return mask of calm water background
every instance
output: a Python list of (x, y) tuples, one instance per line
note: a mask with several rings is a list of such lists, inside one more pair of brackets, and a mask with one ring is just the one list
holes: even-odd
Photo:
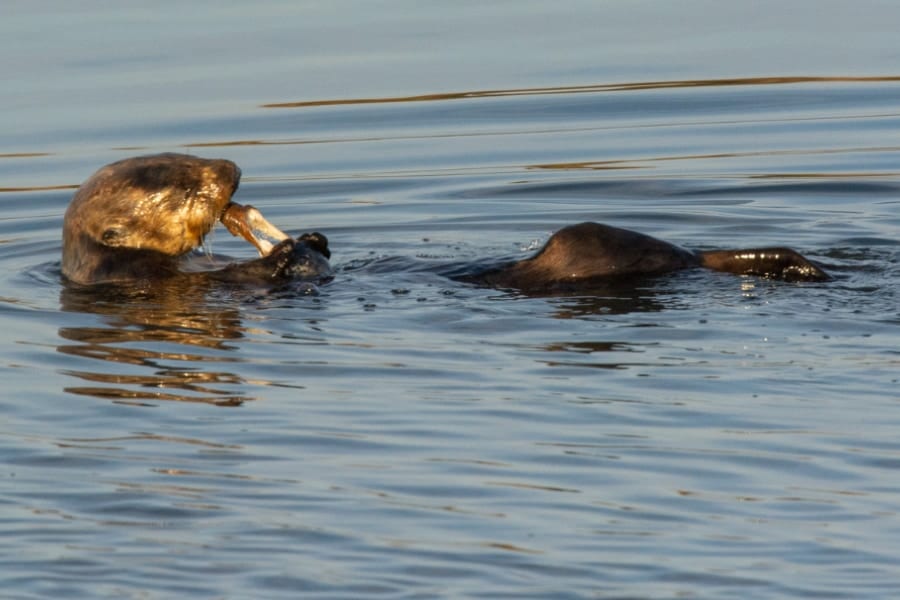
[[(900, 45), (896, 2), (274, 2), (158, 2), (143, 8), (104, 2), (7, 2), (0, 25), (0, 584), (4, 598), (530, 597), (535, 598), (889, 598), (900, 588), (900, 319), (897, 286), (900, 275)], [(128, 155), (181, 150), (236, 160), (245, 174), (236, 200), (254, 205), (287, 232), (320, 230), (330, 237), (339, 277), (316, 296), (258, 290), (165, 290), (100, 298), (64, 288), (58, 272), (62, 215), (75, 187), (99, 166)], [(790, 243), (835, 274), (834, 283), (793, 285), (692, 270), (587, 297), (526, 298), (454, 283), (435, 273), (440, 264), (525, 255), (563, 225), (586, 219), (633, 228), (694, 248)], [(253, 249), (221, 230), (210, 239), (214, 251), (250, 258)]]

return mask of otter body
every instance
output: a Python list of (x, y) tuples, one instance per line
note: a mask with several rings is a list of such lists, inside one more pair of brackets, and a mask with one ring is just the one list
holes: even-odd
[(327, 240), (320, 234), (306, 234), (295, 241), (270, 224), (254, 208), (233, 203), (231, 197), (238, 187), (241, 171), (233, 162), (222, 159), (207, 159), (181, 154), (160, 154), (122, 160), (99, 169), (78, 189), (64, 216), (61, 272), (70, 281), (81, 284), (109, 283), (183, 275), (182, 257), (201, 246), (204, 238), (219, 220), (234, 234), (243, 236), (258, 248), (261, 258), (212, 271), (189, 274), (233, 281), (275, 281), (299, 277), (312, 279), (331, 276)]
[(477, 274), (460, 277), (465, 281), (488, 286), (529, 291), (568, 290), (615, 278), (655, 275), (689, 268), (702, 267), (729, 273), (753, 275), (789, 281), (826, 281), (831, 277), (798, 253), (788, 248), (764, 248), (694, 252), (641, 233), (592, 222), (586, 222), (563, 228), (552, 235), (540, 251), (528, 259), (509, 263)]
[[(67, 279), (80, 285), (179, 276), (203, 276), (214, 280), (244, 282), (279, 282), (291, 279), (329, 279), (332, 273), (327, 239), (317, 232), (292, 239), (263, 218), (255, 208), (231, 202), (242, 172), (233, 162), (221, 159), (205, 159), (183, 154), (161, 154), (123, 160), (101, 168), (78, 189), (66, 213), (63, 230), (62, 273)], [(827, 281), (830, 276), (795, 251), (785, 248), (767, 248), (694, 252), (640, 233), (596, 223), (581, 223), (558, 230), (533, 257), (455, 279), (478, 284), (534, 292), (587, 288), (601, 280), (658, 274), (696, 267), (794, 281)], [(184, 256), (198, 247), (218, 220), (232, 233), (243, 237), (257, 248), (262, 258), (199, 273), (184, 271)]]

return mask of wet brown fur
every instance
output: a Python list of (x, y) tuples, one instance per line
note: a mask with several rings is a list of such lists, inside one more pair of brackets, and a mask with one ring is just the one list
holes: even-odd
[[(72, 282), (88, 284), (175, 275), (180, 272), (179, 258), (201, 245), (204, 237), (223, 216), (240, 181), (240, 170), (233, 162), (222, 159), (205, 159), (183, 154), (163, 154), (123, 160), (101, 168), (80, 187), (66, 212), (63, 233), (62, 273)], [(533, 257), (458, 279), (495, 287), (534, 291), (579, 287), (604, 279), (665, 273), (695, 267), (795, 281), (826, 281), (830, 276), (790, 248), (769, 248), (712, 251), (695, 253), (645, 234), (591, 222), (563, 227)], [(319, 234), (307, 234), (295, 240), (285, 239), (263, 258), (215, 271), (221, 279), (237, 280), (329, 275), (327, 240)]]
[(590, 222), (586, 222), (563, 228), (552, 235), (542, 249), (530, 258), (510, 263), (463, 279), (467, 281), (495, 287), (532, 291), (540, 291), (581, 287), (602, 280), (659, 274), (695, 267), (702, 267), (730, 273), (754, 275), (790, 281), (823, 281), (831, 279), (825, 272), (798, 253), (788, 248), (768, 248), (714, 251), (694, 253), (673, 244), (633, 231)]
[(177, 271), (175, 259), (200, 246), (204, 237), (216, 223), (239, 184), (241, 171), (233, 162), (221, 159), (206, 159), (180, 154), (161, 154), (124, 160), (102, 167), (80, 187), (69, 206), (64, 219), (62, 273), (75, 283), (94, 283), (127, 279), (157, 273), (161, 275)]

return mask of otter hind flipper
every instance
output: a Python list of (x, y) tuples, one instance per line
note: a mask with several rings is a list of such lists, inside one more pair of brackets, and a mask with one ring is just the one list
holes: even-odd
[(781, 247), (739, 249), (698, 252), (697, 254), (703, 267), (718, 271), (736, 274), (752, 275), (792, 282), (815, 281), (827, 281), (832, 278), (819, 267), (797, 252), (789, 248)]

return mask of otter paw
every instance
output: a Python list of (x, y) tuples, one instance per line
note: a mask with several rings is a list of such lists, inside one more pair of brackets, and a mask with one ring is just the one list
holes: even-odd
[(218, 271), (211, 272), (217, 279), (238, 283), (283, 283), (291, 281), (306, 281), (321, 282), (331, 280), (333, 271), (324, 252), (328, 252), (325, 237), (318, 234), (307, 234), (297, 239), (288, 238), (275, 245), (266, 256), (245, 262), (232, 264)]
[(328, 245), (328, 241), (325, 235), (318, 232), (311, 233), (304, 233), (296, 239), (301, 242), (305, 242), (307, 244), (314, 250), (320, 253), (326, 258), (330, 258), (331, 254)]
[(269, 255), (252, 262), (260, 262), (268, 265), (271, 279), (276, 280), (296, 279), (321, 281), (330, 279), (333, 275), (333, 271), (327, 259), (330, 255), (325, 236), (317, 233), (303, 235), (296, 239), (287, 239), (274, 246)]

